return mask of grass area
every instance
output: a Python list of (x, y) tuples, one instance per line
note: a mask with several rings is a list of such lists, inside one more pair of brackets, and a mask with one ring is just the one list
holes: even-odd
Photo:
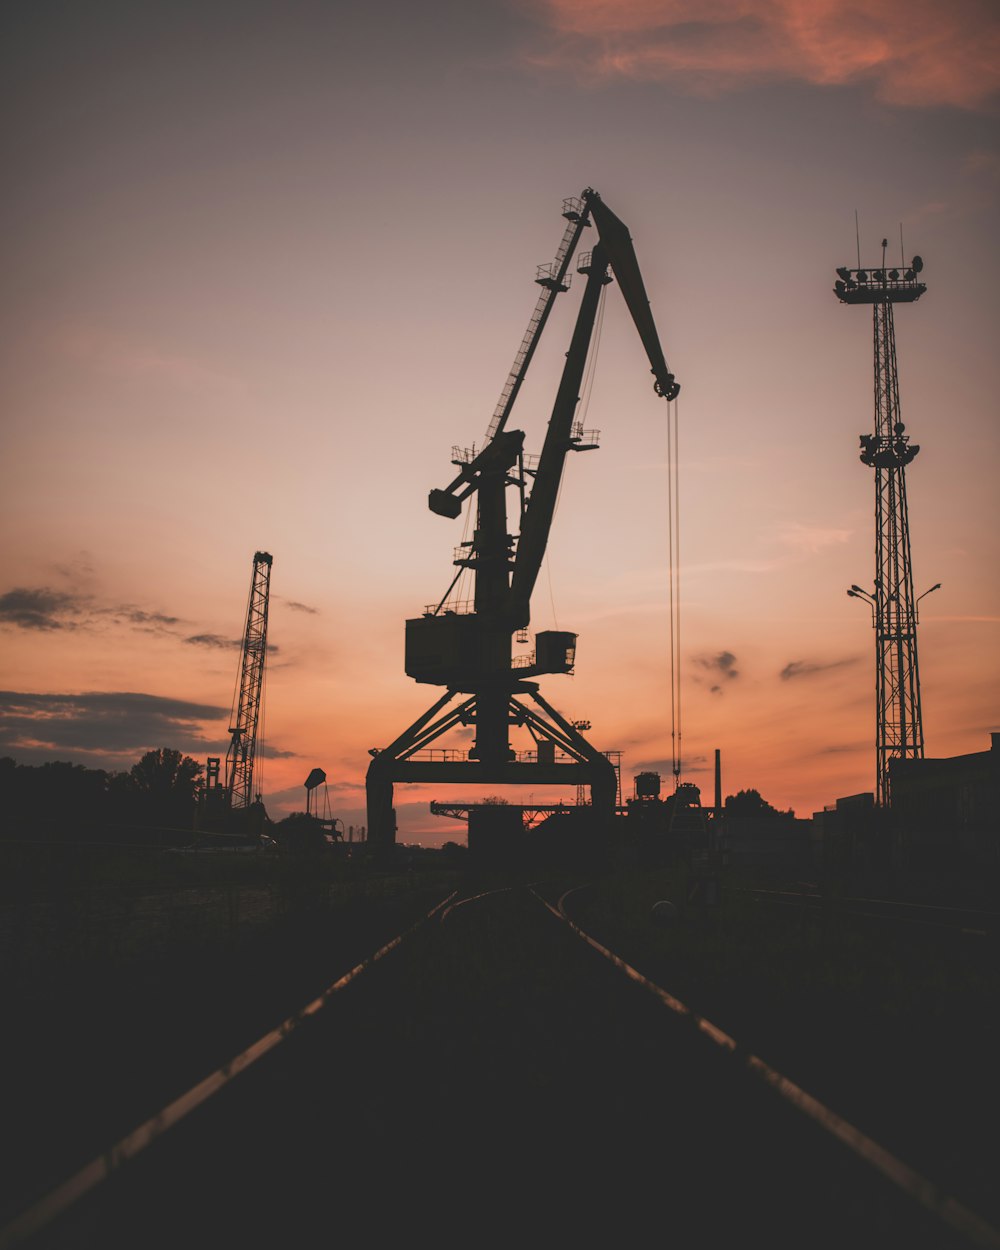
[[(911, 1017), (953, 1019), (957, 1012), (980, 1014), (986, 1027), (1000, 983), (994, 948), (984, 940), (889, 923), (874, 925), (854, 913), (834, 895), (820, 908), (773, 907), (756, 899), (752, 891), (759, 884), (752, 875), (730, 875), (721, 906), (703, 909), (685, 908), (686, 873), (682, 865), (645, 872), (614, 874), (573, 895), (567, 904), (580, 921), (624, 955), (633, 954), (678, 993), (703, 1001), (710, 998), (746, 999), (760, 1009), (784, 1004), (790, 994), (845, 999), (854, 1013), (888, 1021)], [(666, 898), (678, 906), (674, 925), (659, 924), (652, 914), (653, 904)]]
[[(685, 870), (676, 867), (610, 875), (571, 895), (565, 905), (577, 923), (695, 1010), (900, 1156), (995, 1220), (1000, 1214), (994, 1180), (999, 1161), (997, 1148), (983, 1149), (982, 1142), (995, 1142), (992, 1111), (999, 1091), (995, 1058), (1000, 1040), (1000, 969), (994, 940), (899, 923), (866, 921), (832, 896), (820, 910), (773, 907), (753, 900), (754, 877), (734, 875), (727, 880), (721, 906), (703, 911), (684, 908)], [(676, 922), (664, 927), (651, 916), (653, 904), (664, 898), (678, 903)]]

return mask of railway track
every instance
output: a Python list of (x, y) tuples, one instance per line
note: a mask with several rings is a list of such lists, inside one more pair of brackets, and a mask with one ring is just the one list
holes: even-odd
[(865, 920), (908, 925), (931, 931), (973, 938), (996, 938), (1000, 932), (1000, 913), (981, 909), (862, 897), (841, 897), (832, 902), (820, 894), (782, 890), (755, 889), (750, 892), (758, 902), (774, 906), (820, 911), (832, 905), (845, 914)]
[(0, 1230), (0, 1246), (102, 1247), (306, 1245), (342, 1239), (376, 1245), (403, 1235), (462, 1245), (558, 1242), (636, 1244), (657, 1233), (684, 1246), (728, 1246), (734, 1237), (773, 1247), (888, 1246), (948, 1248), (1000, 1244), (996, 1230), (849, 1126), (789, 1094), (789, 1083), (729, 1038), (570, 923), (573, 903), (537, 885), (467, 892), (440, 901), (421, 922), (378, 948), (295, 1014), (104, 1155), (67, 1180), (60, 1205), (51, 1190), (34, 1208), (35, 1216)]

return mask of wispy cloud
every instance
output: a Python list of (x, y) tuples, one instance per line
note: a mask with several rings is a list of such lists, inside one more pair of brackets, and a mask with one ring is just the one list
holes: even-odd
[(811, 555), (831, 547), (846, 544), (853, 535), (854, 530), (832, 527), (824, 527), (793, 522), (779, 533), (779, 540), (786, 546), (800, 553)]
[(18, 587), (0, 595), (0, 623), (11, 625), (25, 630), (50, 631), (75, 628), (79, 623), (79, 618), (88, 600), (76, 594), (53, 590), (47, 587), (34, 588)]
[(821, 755), (854, 754), (860, 751), (870, 749), (870, 742), (855, 742), (853, 743), (844, 743), (828, 745), (821, 747), (817, 753)]
[(992, 0), (881, 0), (647, 0), (534, 0), (533, 7), (550, 31), (548, 45), (527, 55), (528, 61), (549, 68), (565, 68), (594, 80), (621, 78), (666, 82), (690, 93), (714, 95), (769, 81), (802, 81), (825, 87), (870, 84), (876, 96), (889, 104), (907, 106), (955, 106), (972, 109), (984, 107), (1000, 87), (1000, 26)]
[(184, 639), (187, 644), (216, 649), (239, 649), (242, 645), (241, 639), (226, 638), (214, 633), (203, 633), (190, 636)]
[(202, 722), (216, 721), (228, 715), (228, 709), (139, 692), (87, 692), (75, 694), (41, 694), (0, 690), (0, 750), (28, 762), (72, 754), (117, 759), (167, 745), (186, 751), (220, 749), (220, 741), (204, 737)]
[(320, 611), (316, 608), (296, 601), (286, 600), (285, 602), (287, 607), (294, 611), (315, 615)]
[(735, 680), (739, 675), (736, 656), (730, 650), (723, 650), (714, 655), (703, 655), (694, 657), (694, 664), (709, 673), (714, 682), (710, 687), (710, 692), (714, 694), (723, 694), (723, 682)]
[(257, 748), (257, 755), (269, 759), (280, 759), (297, 758), (300, 754), (295, 751), (276, 748), (266, 743), (260, 743)]
[(240, 380), (199, 359), (156, 343), (146, 342), (124, 333), (98, 326), (84, 325), (67, 325), (59, 328), (53, 338), (54, 346), (65, 356), (94, 372), (128, 381), (134, 380), (163, 385), (183, 392), (206, 391), (216, 394), (236, 394), (244, 389)]
[(1000, 151), (985, 149), (976, 149), (968, 154), (963, 163), (963, 168), (965, 172), (973, 177), (981, 177), (990, 182), (995, 183), (1000, 182)]
[[(230, 650), (242, 648), (242, 639), (227, 638), (217, 634), (209, 632), (190, 636), (184, 639), (185, 643), (206, 648)], [(276, 654), (280, 650), (276, 644), (267, 643), (267, 654)]]
[(853, 665), (860, 663), (860, 657), (850, 657), (829, 661), (791, 661), (780, 672), (779, 676), (782, 681), (786, 681), (803, 677), (807, 677)]
[(74, 590), (64, 591), (43, 587), (16, 587), (0, 595), (0, 624), (29, 631), (49, 632), (59, 630), (93, 628), (111, 621), (146, 632), (171, 633), (180, 622), (180, 618), (160, 611), (151, 611), (133, 604), (101, 604), (94, 595)]
[(152, 612), (130, 605), (124, 605), (117, 608), (108, 608), (100, 610), (105, 614), (112, 616), (117, 620), (147, 632), (161, 633), (165, 632), (170, 633), (175, 632), (173, 627), (180, 625), (180, 618), (159, 612)]

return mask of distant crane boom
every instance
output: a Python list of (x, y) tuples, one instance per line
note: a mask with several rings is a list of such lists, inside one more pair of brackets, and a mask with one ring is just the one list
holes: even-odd
[(254, 554), (253, 572), (242, 646), (238, 692), (229, 729), (231, 739), (226, 758), (225, 787), (228, 804), (232, 810), (249, 808), (254, 800), (253, 786), (260, 710), (266, 657), (269, 590), (272, 555), (259, 551)]

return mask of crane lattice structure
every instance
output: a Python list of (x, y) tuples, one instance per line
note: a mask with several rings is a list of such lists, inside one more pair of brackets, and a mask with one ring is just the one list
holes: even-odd
[(875, 433), (860, 435), (861, 462), (875, 470), (875, 579), (872, 593), (852, 585), (847, 594), (866, 600), (871, 605), (876, 642), (876, 802), (882, 807), (890, 804), (889, 771), (891, 760), (923, 758), (924, 751), (917, 646), (917, 616), (912, 573), (905, 470), (920, 450), (908, 437), (901, 419), (893, 312), (895, 303), (914, 303), (927, 289), (918, 277), (924, 264), (919, 256), (899, 269), (885, 266), (886, 239), (882, 241), (882, 266), (870, 270), (839, 268), (834, 292), (844, 304), (869, 304), (873, 307)]
[[(615, 764), (542, 697), (533, 676), (573, 672), (577, 634), (554, 630), (537, 633), (533, 655), (513, 657), (512, 640), (526, 638), (531, 597), (543, 560), (567, 453), (597, 448), (596, 433), (584, 430), (576, 415), (603, 288), (615, 275), (647, 354), (657, 395), (672, 401), (680, 389), (666, 364), (627, 227), (590, 187), (579, 198), (563, 201), (564, 232), (553, 264), (540, 268), (535, 279), (542, 290), (495, 409), (482, 450), (454, 451), (457, 474), (446, 489), (430, 491), (429, 508), (441, 517), (458, 518), (465, 500), (476, 494), (476, 525), (473, 538), (455, 551), (456, 574), (440, 602), (406, 623), (405, 670), (415, 681), (447, 688), (433, 706), (384, 749), (373, 749), (367, 779), (369, 842), (378, 848), (393, 844), (396, 832), (393, 789), (395, 782), (450, 782), (525, 785), (588, 785), (595, 818), (612, 817), (619, 792)], [(505, 426), (556, 296), (569, 288), (568, 268), (584, 230), (593, 223), (599, 237), (592, 251), (579, 256), (576, 271), (586, 275), (586, 284), (540, 455), (534, 460), (523, 453), (524, 433)], [(471, 727), (476, 735), (468, 751), (432, 748), (431, 744), (456, 727)], [(451, 593), (466, 569), (474, 572), (475, 590), (471, 603), (451, 602)], [(537, 749), (520, 753), (511, 748), (510, 735), (514, 726), (526, 728)], [(518, 535), (508, 533), (507, 488), (516, 489), (519, 517)]]
[(272, 558), (269, 553), (257, 551), (254, 556), (252, 579), (242, 646), (239, 680), (229, 731), (231, 739), (226, 758), (225, 789), (227, 806), (233, 811), (249, 808), (259, 794), (254, 795), (254, 775), (266, 656), (269, 592)]

